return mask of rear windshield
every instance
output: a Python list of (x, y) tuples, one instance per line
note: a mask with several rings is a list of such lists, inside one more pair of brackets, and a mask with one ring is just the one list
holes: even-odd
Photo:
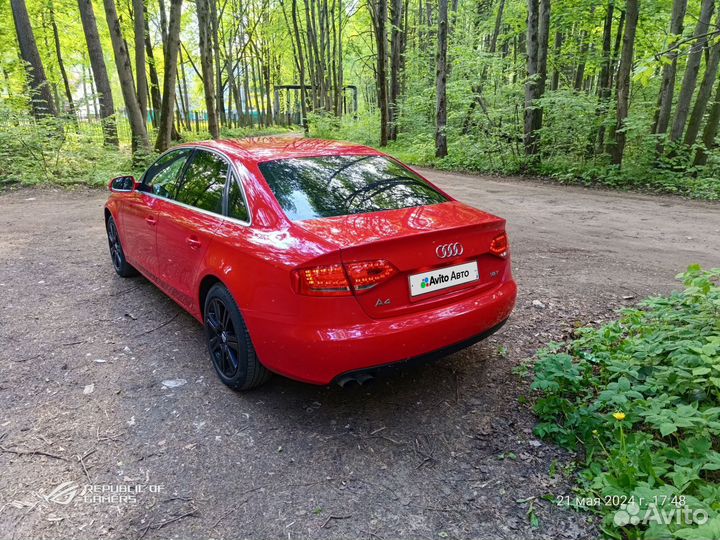
[(291, 220), (303, 220), (398, 209), (442, 203), (449, 200), (421, 178), (396, 162), (381, 156), (324, 156), (326, 157), (284, 159), (260, 163), (259, 168), (281, 206)]

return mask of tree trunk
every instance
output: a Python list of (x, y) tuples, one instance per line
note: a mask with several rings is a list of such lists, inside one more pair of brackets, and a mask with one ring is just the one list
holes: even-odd
[(497, 9), (494, 25), (493, 32), (491, 36), (490, 42), (487, 49), (489, 53), (495, 54), (497, 50), (497, 42), (500, 34), (506, 0), (500, 0)]
[(61, 52), (59, 32), (55, 16), (53, 3), (50, 0), (49, 7), (49, 12), (53, 33), (55, 49), (59, 68), (62, 76), (66, 99), (68, 100), (68, 110), (74, 122), (77, 123), (76, 110), (67, 74)]
[(388, 139), (388, 115), (387, 66), (387, 31), (388, 7), (387, 0), (377, 0), (377, 3), (373, 2), (371, 6), (376, 45), (377, 62), (376, 75), (376, 83), (378, 94), (378, 106), (380, 110), (380, 146), (383, 147), (387, 145)]
[[(626, 10), (620, 10), (620, 15), (617, 26), (617, 31), (610, 62), (608, 82), (608, 88), (612, 89), (615, 82), (614, 76), (616, 63), (620, 53), (624, 28), (626, 17)], [(598, 152), (604, 147), (609, 155), (611, 151), (611, 142), (606, 143), (605, 130), (605, 126), (601, 125), (599, 129), (598, 138)], [(614, 141), (614, 126), (611, 125), (608, 140)], [(612, 96), (612, 90), (608, 90), (608, 101)]]
[(612, 93), (610, 80), (611, 76), (612, 52), (612, 36), (614, 5), (614, 0), (608, 0), (606, 8), (603, 30), (603, 34), (601, 64), (601, 68), (598, 80), (598, 103), (595, 114), (596, 118), (596, 126), (592, 128), (586, 151), (587, 156), (593, 156), (596, 152), (597, 147), (600, 152), (603, 145), (602, 140), (604, 137), (604, 125), (597, 125), (606, 116), (609, 106), (608, 104)]
[(192, 120), (190, 116), (189, 97), (187, 78), (185, 70), (185, 63), (181, 46), (179, 46), (178, 49), (179, 76), (178, 88), (179, 100), (176, 95), (176, 101), (179, 101), (179, 107), (183, 110), (183, 115), (178, 120), (178, 124), (183, 125), (188, 131), (192, 131)]
[(563, 34), (561, 31), (557, 31), (555, 35), (554, 50), (554, 57), (555, 59), (554, 64), (553, 75), (551, 81), (551, 90), (556, 91), (559, 87), (560, 70), (559, 68), (562, 51), (563, 38)]
[(216, 108), (219, 119), (219, 123), (222, 127), (227, 123), (224, 99), (224, 88), (222, 80), (222, 61), (220, 53), (219, 36), (219, 20), (216, 0), (209, 0), (210, 14), (212, 25), (212, 50), (214, 58), (215, 78), (216, 102)]
[(98, 100), (96, 99), (97, 95), (97, 90), (96, 90), (94, 81), (92, 77), (89, 78), (90, 88), (90, 92), (93, 111), (94, 117), (95, 119), (99, 118), (98, 111)]
[[(228, 72), (228, 84), (230, 91), (230, 97), (228, 107), (231, 113), (233, 127), (238, 127), (243, 113), (239, 89), (233, 68), (232, 63), (230, 59), (233, 58), (233, 50), (230, 45), (226, 68)], [(234, 101), (235, 110), (233, 115), (232, 101)]]
[(110, 33), (117, 71), (131, 129), (132, 145), (133, 154), (149, 152), (149, 143), (145, 124), (135, 91), (130, 59), (118, 17), (114, 0), (104, 0), (105, 11)]
[(703, 132), (702, 137), (704, 148), (699, 148), (695, 156), (693, 164), (695, 166), (705, 165), (707, 161), (708, 151), (716, 147), (715, 141), (720, 123), (720, 80), (718, 80), (713, 101)]
[[(720, 42), (716, 41), (711, 47), (707, 56), (705, 71), (687, 126), (683, 142), (688, 147), (692, 146), (695, 142), (712, 93), (714, 84), (716, 79), (720, 62)], [(720, 15), (716, 26), (716, 30), (720, 29)]]
[(305, 36), (305, 42), (307, 58), (307, 64), (310, 90), (311, 106), (311, 110), (316, 110), (319, 106), (319, 100), (317, 91), (318, 87), (316, 72), (315, 51), (313, 44), (316, 46), (317, 39), (314, 33), (310, 10), (310, 0), (306, 0), (303, 2), (305, 9), (305, 25), (306, 29)]
[(328, 9), (327, 0), (321, 0), (318, 4), (318, 13), (320, 33), (320, 55), (319, 59), (322, 66), (322, 70), (323, 76), (321, 80), (322, 88), (321, 92), (323, 101), (323, 108), (329, 112), (332, 110), (332, 101), (330, 98), (330, 89), (331, 83), (329, 55), (330, 50), (329, 43), (329, 34), (327, 22), (328, 20)]
[(547, 78), (547, 66), (549, 39), (551, 4), (551, 0), (540, 0), (540, 10), (538, 40), (538, 72), (540, 76), (539, 87), (539, 97), (543, 97), (545, 91)]
[(31, 94), (31, 107), (34, 117), (39, 118), (50, 115), (57, 116), (57, 111), (46, 76), (33, 31), (30, 22), (25, 0), (11, 0), (11, 6), (21, 57), (24, 62)]
[(525, 152), (527, 156), (536, 156), (539, 152), (539, 131), (542, 127), (542, 108), (537, 102), (544, 94), (547, 76), (547, 56), (549, 37), (550, 13), (550, 0), (528, 0), (527, 63), (527, 72), (528, 78), (525, 87), (525, 119), (524, 140)]
[[(578, 92), (582, 91), (585, 78), (585, 72), (588, 52), (589, 50), (589, 38), (587, 30), (582, 30), (580, 34), (580, 57), (575, 76), (574, 85), (574, 89)], [(592, 5), (589, 20), (594, 20), (595, 6)]]
[(219, 130), (214, 83), (215, 74), (213, 67), (212, 40), (211, 32), (212, 28), (210, 18), (210, 0), (197, 0), (196, 4), (199, 33), (199, 39), (200, 59), (204, 91), (205, 102), (207, 111), (208, 121), (208, 129), (212, 138), (219, 139)]
[(439, 0), (438, 25), (437, 50), (436, 75), (436, 119), (435, 142), (435, 156), (439, 158), (445, 157), (448, 153), (446, 128), (447, 120), (447, 101), (446, 96), (448, 29), (448, 0)]
[(617, 116), (614, 134), (614, 143), (611, 147), (611, 157), (612, 163), (618, 165), (622, 164), (626, 141), (625, 122), (628, 115), (629, 107), (630, 80), (632, 69), (632, 65), (636, 32), (639, 15), (639, 0), (627, 0), (626, 11), (626, 19), (622, 50), (617, 78)]
[[(662, 76), (657, 108), (652, 133), (657, 134), (666, 134), (671, 114), (677, 69), (678, 53), (678, 49), (673, 48), (668, 55), (670, 62), (663, 65)], [(683, 23), (687, 6), (687, 0), (674, 0), (670, 25), (668, 44), (672, 47), (681, 38), (683, 31)], [(662, 145), (658, 142), (657, 154), (662, 153)]]
[(305, 82), (305, 60), (303, 51), (303, 47), (300, 35), (298, 20), (298, 15), (297, 0), (292, 0), (292, 13), (293, 29), (298, 49), (299, 79), (301, 102), (301, 123), (303, 127), (305, 135), (309, 135), (309, 128), (307, 120), (307, 98)]
[(99, 97), (100, 109), (100, 114), (102, 121), (104, 144), (118, 146), (118, 139), (113, 98), (95, 17), (91, 0), (77, 0), (85, 37), (93, 76)]
[(392, 0), (391, 11), (392, 24), (391, 33), (390, 87), (389, 108), (389, 132), (388, 136), (389, 140), (396, 140), (398, 131), (398, 102), (400, 98), (400, 85), (401, 75), (400, 71), (401, 57), (403, 53), (402, 49), (403, 35), (404, 29), (402, 28), (403, 14), (403, 0)]
[(273, 124), (273, 110), (271, 94), (271, 67), (270, 65), (271, 61), (270, 54), (269, 52), (263, 67), (263, 80), (265, 97), (266, 119), (266, 126), (269, 126)]
[[(478, 105), (485, 111), (487, 108), (483, 95), (483, 90), (488, 70), (488, 66), (484, 65), (476, 83), (472, 85), (473, 99), (470, 104), (464, 118), (462, 132), (463, 135), (467, 135), (470, 131), (472, 123), (473, 115)], [(502, 22), (505, 4), (505, 0), (500, 0), (496, 13), (494, 29), (487, 48), (487, 52), (494, 56), (497, 49), (497, 42), (501, 29)], [(479, 34), (479, 26), (482, 16), (482, 10), (479, 4), (475, 25), (475, 32)]]
[(168, 26), (167, 17), (164, 0), (158, 0), (159, 21), (160, 25), (162, 45), (163, 45), (163, 56), (165, 53), (164, 51), (166, 46), (168, 38)]
[(250, 70), (244, 54), (242, 58), (244, 78), (243, 79), (243, 86), (245, 103), (246, 119), (246, 125), (253, 128), (254, 120), (251, 109), (250, 92)]
[[(336, 75), (338, 101), (337, 106), (339, 115), (342, 116), (344, 113), (344, 82), (343, 59), (343, 27), (342, 18), (344, 11), (342, 0), (337, 0), (337, 47), (336, 52), (337, 58), (336, 63), (337, 77)], [(404, 73), (404, 53), (406, 41), (405, 34), (407, 27), (405, 24), (404, 31), (400, 36), (401, 40), (400, 50), (401, 48), (400, 61), (398, 68), (399, 73)], [(398, 93), (398, 96), (402, 90), (402, 85)]]
[(159, 152), (165, 151), (170, 144), (173, 128), (173, 121), (175, 101), (175, 92), (177, 73), (177, 63), (180, 44), (179, 40), (182, 5), (182, 0), (171, 0), (170, 17), (166, 39), (164, 60), (165, 68), (159, 126), (155, 148)]
[(150, 38), (148, 23), (147, 18), (145, 20), (145, 45), (149, 71), (150, 89), (151, 104), (153, 109), (152, 121), (153, 127), (158, 128), (158, 115), (160, 112), (162, 100), (161, 98), (159, 78), (152, 45)]
[(539, 28), (539, 0), (528, 0), (527, 35), (527, 81), (525, 85), (524, 139), (525, 151), (526, 155), (533, 155), (537, 153), (537, 144), (535, 130), (536, 107), (535, 102), (537, 95), (538, 73), (538, 50)]
[(255, 54), (250, 58), (251, 74), (251, 78), (253, 86), (252, 98), (254, 101), (254, 107), (258, 115), (258, 126), (262, 127), (264, 123), (264, 112), (261, 99), (260, 99), (259, 95), (261, 91), (260, 75), (260, 71), (258, 64), (257, 54)]
[(147, 107), (148, 103), (147, 94), (147, 88), (148, 86), (146, 73), (145, 42), (145, 0), (132, 0), (133, 10), (134, 31), (135, 45), (136, 89), (138, 104), (143, 118), (143, 122), (147, 125)]
[(703, 51), (707, 43), (707, 34), (714, 7), (714, 0), (703, 0), (700, 17), (695, 27), (694, 36), (695, 40), (689, 53), (685, 71), (676, 107), (676, 112), (670, 134), (670, 140), (674, 142), (682, 138), (685, 128), (693, 95), (694, 94)]
[(87, 74), (84, 55), (83, 56), (83, 63), (81, 64), (82, 74), (82, 79), (81, 79), (83, 95), (83, 99), (85, 103), (85, 110), (88, 121), (90, 117), (90, 101), (87, 88), (87, 80), (88, 76)]

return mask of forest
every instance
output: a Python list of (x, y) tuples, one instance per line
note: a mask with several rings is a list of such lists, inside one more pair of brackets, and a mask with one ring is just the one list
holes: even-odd
[(383, 148), (409, 163), (446, 169), (546, 176), (558, 181), (672, 193), (704, 199), (720, 199), (718, 132), (720, 124), (720, 7), (710, 0), (165, 0), (12, 0), (0, 4), (2, 79), (0, 87), (0, 185), (43, 182), (105, 184), (109, 175), (141, 170), (151, 157), (179, 141), (295, 131), (313, 136), (350, 140)]

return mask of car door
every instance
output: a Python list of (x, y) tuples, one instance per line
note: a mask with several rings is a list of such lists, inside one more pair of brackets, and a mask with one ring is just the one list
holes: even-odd
[(123, 208), (121, 218), (125, 241), (124, 249), (129, 262), (135, 266), (151, 279), (157, 279), (158, 271), (156, 246), (157, 222), (157, 210), (158, 196), (166, 196), (168, 191), (173, 189), (187, 160), (191, 153), (192, 149), (180, 149), (163, 154), (144, 174), (140, 187), (127, 202)]
[(199, 308), (196, 288), (197, 276), (201, 269), (203, 260), (216, 231), (222, 224), (223, 202), (224, 192), (230, 164), (220, 155), (203, 149), (196, 149), (185, 168), (175, 191), (166, 199), (158, 199), (157, 247), (159, 276), (168, 293), (187, 309), (193, 312)]

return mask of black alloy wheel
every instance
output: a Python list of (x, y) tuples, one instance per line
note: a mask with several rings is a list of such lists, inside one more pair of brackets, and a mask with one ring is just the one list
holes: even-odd
[(205, 300), (204, 311), (204, 325), (208, 348), (215, 370), (223, 383), (236, 390), (246, 390), (260, 385), (267, 381), (271, 374), (260, 362), (253, 346), (247, 329), (241, 314), (231, 294), (224, 285), (217, 283), (210, 289)]
[(117, 228), (114, 219), (110, 216), (107, 220), (106, 226), (109, 248), (113, 267), (118, 275), (122, 277), (131, 277), (137, 275), (136, 269), (127, 262), (124, 253)]

